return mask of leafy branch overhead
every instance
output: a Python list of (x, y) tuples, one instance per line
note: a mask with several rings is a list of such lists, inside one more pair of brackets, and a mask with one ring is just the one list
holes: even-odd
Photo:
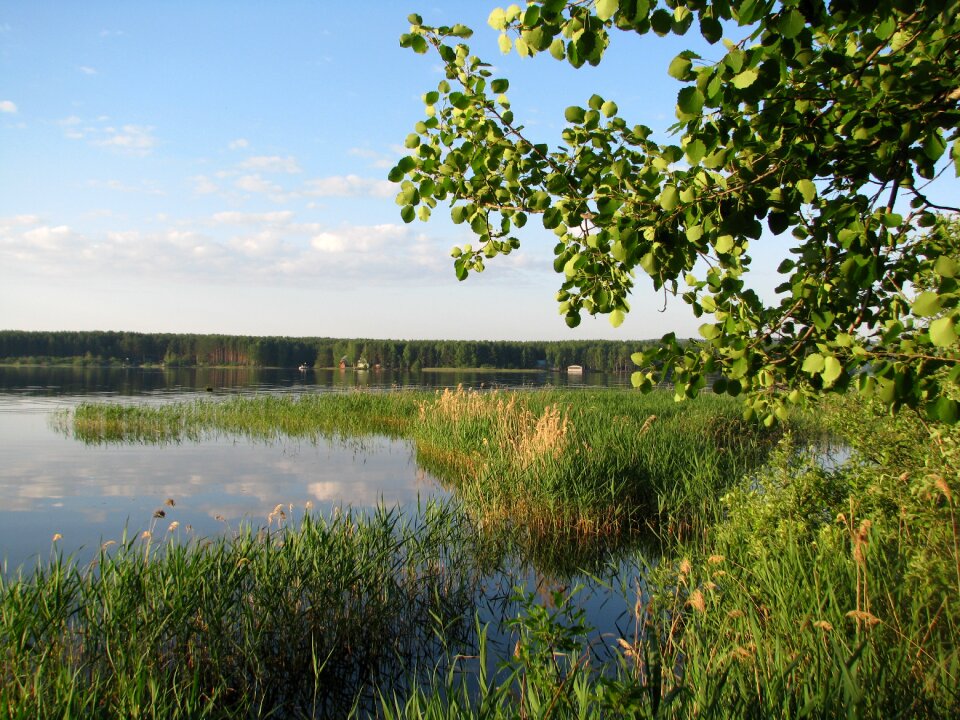
[[(469, 224), (477, 242), (453, 249), (455, 272), (460, 279), (520, 245), (513, 233), (533, 215), (556, 236), (554, 268), (564, 276), (557, 298), (568, 325), (576, 327), (583, 312), (608, 314), (613, 325), (621, 324), (637, 277), (668, 294), (681, 296), (702, 323), (699, 342), (683, 343), (668, 334), (656, 349), (636, 354), (635, 384), (647, 388), (665, 378), (675, 383), (677, 397), (694, 396), (714, 376), (713, 390), (746, 397), (747, 413), (771, 422), (806, 395), (854, 387), (891, 405), (921, 408), (936, 420), (957, 420), (960, 245), (957, 202), (945, 203), (930, 194), (942, 175), (960, 176), (960, 2), (889, 0), (714, 0), (539, 0), (489, 13), (502, 51), (530, 57), (544, 52), (575, 67), (599, 64), (610, 42), (633, 42), (639, 36), (696, 33), (722, 50), (716, 63), (685, 50), (663, 69), (680, 83), (670, 143), (656, 142), (652, 128), (627, 122), (612, 99), (595, 95), (565, 111), (566, 126), (555, 145), (532, 138), (510, 109), (508, 79), (500, 78), (464, 43), (473, 32), (464, 25), (430, 27), (416, 14), (400, 43), (418, 53), (437, 52), (446, 67), (445, 79), (423, 96), (427, 114), (405, 141), (409, 152), (388, 175), (402, 187), (397, 199), (404, 221), (426, 220), (439, 203), (449, 204), (453, 222)], [(761, 243), (775, 247), (782, 257), (776, 298), (762, 298), (750, 282), (751, 250)]]

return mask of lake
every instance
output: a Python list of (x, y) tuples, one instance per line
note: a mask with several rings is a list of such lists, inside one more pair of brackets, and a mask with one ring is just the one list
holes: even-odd
[[(555, 385), (591, 387), (629, 384), (629, 377), (595, 375), (569, 376), (559, 373), (438, 372), (412, 373), (236, 369), (42, 368), (0, 367), (0, 556), (6, 576), (30, 569), (56, 552), (85, 563), (95, 557), (102, 544), (150, 531), (155, 537), (174, 533), (183, 541), (234, 533), (242, 526), (264, 527), (279, 505), (291, 522), (306, 512), (327, 513), (341, 506), (367, 511), (380, 504), (413, 512), (430, 498), (446, 498), (449, 492), (418, 465), (410, 442), (383, 437), (305, 440), (280, 437), (263, 442), (232, 434), (218, 434), (195, 441), (161, 444), (83, 443), (57, 423), (58, 415), (84, 401), (158, 404), (202, 398), (214, 400), (242, 394), (293, 394), (349, 392), (358, 387), (384, 391), (411, 388), (533, 388)], [(523, 558), (512, 558), (510, 567), (500, 567), (482, 579), (475, 607), (479, 618), (492, 623), (490, 638), (494, 647), (509, 650), (504, 618), (517, 616), (512, 590), (517, 584), (549, 601), (550, 591), (583, 581), (588, 585), (577, 598), (591, 624), (605, 633), (618, 632), (618, 625), (630, 623), (626, 611), (633, 602), (604, 586), (636, 587), (636, 570), (612, 562), (601, 585), (585, 577), (558, 577)]]
[(175, 521), (181, 532), (207, 536), (235, 529), (240, 523), (263, 524), (278, 504), (300, 513), (309, 502), (320, 512), (341, 504), (365, 509), (380, 504), (403, 506), (447, 493), (416, 465), (410, 443), (381, 437), (313, 442), (280, 438), (267, 443), (227, 435), (170, 445), (85, 444), (55, 429), (56, 412), (90, 400), (130, 403), (158, 403), (246, 394), (346, 392), (355, 388), (377, 389), (467, 387), (531, 388), (551, 384), (599, 386), (629, 382), (627, 377), (598, 375), (570, 376), (558, 373), (442, 372), (394, 373), (388, 371), (247, 369), (177, 369), (37, 367), (0, 367), (0, 557), (8, 571), (47, 555), (56, 534), (58, 549), (83, 557), (92, 554), (104, 542), (147, 530), (166, 529)]

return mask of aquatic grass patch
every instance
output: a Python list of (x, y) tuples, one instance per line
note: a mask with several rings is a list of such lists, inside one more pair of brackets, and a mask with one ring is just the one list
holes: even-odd
[(94, 563), (81, 567), (58, 554), (31, 572), (0, 583), (0, 713), (5, 717), (223, 717), (280, 715), (342, 715), (372, 699), (373, 687), (391, 687), (421, 666), (431, 670), (445, 648), (471, 635), (475, 582), (469, 557), (471, 541), (459, 515), (448, 505), (429, 504), (413, 518), (382, 508), (370, 516), (343, 512), (328, 518), (306, 516), (295, 527), (245, 528), (234, 537), (180, 544), (174, 535), (148, 534), (102, 550)]
[[(655, 693), (657, 703), (671, 702), (670, 718), (694, 712), (707, 717), (956, 717), (960, 712), (960, 539), (956, 520), (960, 454), (956, 427), (925, 427), (921, 419), (906, 414), (891, 418), (853, 399), (823, 404), (814, 409), (823, 425), (834, 429), (855, 448), (852, 458), (840, 467), (826, 468), (787, 438), (765, 469), (742, 481), (719, 501), (724, 511), (708, 535), (671, 548), (646, 573), (647, 592), (638, 611), (638, 633), (625, 639), (639, 685)], [(913, 438), (886, 451), (875, 447), (881, 437)]]
[(74, 409), (61, 411), (54, 416), (54, 425), (59, 430), (89, 444), (116, 443), (148, 443), (159, 444), (192, 440), (211, 435), (231, 433), (259, 440), (269, 440), (279, 437), (351, 436), (377, 434), (395, 437), (403, 433), (418, 408), (411, 392), (380, 393), (352, 391), (341, 393), (241, 396), (154, 405), (126, 405), (98, 402), (82, 402)]
[[(607, 641), (618, 651), (613, 659), (600, 660), (579, 618), (575, 593), (525, 603), (513, 623), (515, 649), (494, 675), (475, 668), (481, 679), (451, 671), (437, 674), (409, 695), (391, 694), (382, 698), (382, 715), (391, 718), (539, 717), (732, 718), (809, 717), (879, 718), (898, 717), (953, 718), (960, 716), (960, 539), (957, 522), (960, 469), (960, 433), (956, 428), (927, 426), (910, 415), (891, 418), (855, 402), (821, 405), (814, 410), (825, 427), (844, 428), (844, 438), (865, 449), (841, 467), (826, 467), (788, 436), (767, 465), (716, 501), (724, 510), (707, 535), (691, 535), (650, 559), (643, 573), (630, 622)], [(889, 451), (879, 450), (871, 440), (879, 437), (910, 438)]]
[(582, 540), (653, 531), (670, 538), (705, 529), (717, 516), (715, 497), (742, 475), (760, 465), (775, 444), (779, 433), (742, 420), (740, 408), (725, 398), (705, 396), (681, 405), (665, 394), (642, 395), (631, 391), (550, 391), (498, 393), (448, 389), (421, 403), (414, 432), (418, 461), (455, 489), (481, 526), (512, 525), (535, 540), (562, 534)]
[(225, 432), (267, 441), (279, 437), (353, 437), (376, 434), (407, 438), (414, 444), (418, 463), (456, 491), (479, 528), (492, 529), (508, 526), (527, 537), (527, 546), (553, 538), (584, 539), (611, 538), (654, 532), (666, 539), (704, 531), (717, 516), (716, 497), (742, 475), (760, 465), (775, 443), (779, 431), (743, 421), (739, 405), (729, 398), (707, 395), (686, 403), (677, 403), (666, 392), (644, 395), (634, 391), (541, 390), (525, 392), (477, 391), (460, 389), (437, 392), (361, 392), (247, 397), (153, 406), (120, 407), (99, 403), (83, 404), (59, 418), (61, 427), (85, 442), (172, 442)]

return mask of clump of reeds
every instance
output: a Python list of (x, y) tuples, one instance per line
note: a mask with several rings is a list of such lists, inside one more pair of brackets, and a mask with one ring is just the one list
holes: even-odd
[(679, 405), (667, 394), (644, 395), (624, 390), (598, 391), (483, 392), (459, 388), (435, 393), (417, 392), (325, 394), (247, 397), (120, 409), (108, 404), (83, 404), (72, 413), (72, 433), (87, 442), (162, 442), (225, 432), (266, 440), (280, 436), (307, 437), (379, 434), (410, 438), (416, 446), (418, 462), (456, 492), (479, 527), (494, 528), (506, 525), (517, 529), (533, 543), (560, 537), (613, 538), (652, 530), (667, 540), (704, 531), (715, 519), (716, 506), (710, 499), (762, 462), (774, 444), (778, 433), (743, 422), (735, 400), (707, 396)]
[(273, 528), (245, 529), (234, 537), (187, 544), (149, 534), (103, 549), (92, 565), (81, 567), (57, 554), (31, 573), (0, 582), (0, 716), (14, 718), (93, 717), (167, 717), (338, 716), (373, 700), (373, 687), (392, 687), (400, 665), (406, 673), (420, 664), (432, 668), (445, 647), (470, 634), (476, 580), (467, 557), (472, 542), (451, 507), (430, 504), (415, 518), (402, 518), (398, 511), (381, 509), (369, 517), (342, 511), (327, 519), (309, 516), (293, 527), (276, 512)]

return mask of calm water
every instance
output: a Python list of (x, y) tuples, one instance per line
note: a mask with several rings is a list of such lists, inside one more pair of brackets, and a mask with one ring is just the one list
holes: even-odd
[[(151, 531), (155, 536), (175, 532), (183, 539), (233, 533), (242, 523), (265, 527), (268, 516), (278, 504), (294, 519), (312, 505), (313, 512), (326, 512), (335, 507), (374, 508), (378, 503), (415, 509), (416, 503), (447, 494), (435, 479), (417, 466), (411, 444), (382, 437), (311, 441), (283, 439), (265, 443), (231, 435), (164, 445), (109, 444), (87, 445), (55, 430), (54, 414), (86, 400), (132, 403), (157, 403), (240, 394), (343, 392), (353, 388), (532, 387), (569, 384), (564, 374), (468, 373), (393, 374), (386, 372), (267, 370), (164, 370), (105, 368), (0, 368), (0, 559), (8, 576), (22, 566), (28, 569), (55, 551), (71, 554), (83, 563), (94, 556), (102, 543)], [(635, 587), (637, 573), (630, 567), (611, 566), (602, 585), (584, 576), (553, 578), (522, 558), (511, 565), (485, 577), (476, 607), (481, 620), (492, 622), (489, 635), (493, 648), (508, 653), (513, 645), (502, 620), (516, 616), (518, 608), (511, 600), (512, 589), (520, 584), (549, 602), (549, 591), (585, 581), (577, 601), (598, 633), (599, 650), (629, 631), (630, 620), (624, 611), (634, 603), (621, 593), (611, 592), (605, 583)], [(629, 378), (588, 375), (569, 378), (571, 385), (625, 385)]]
[[(58, 533), (57, 548), (84, 557), (109, 540), (119, 540), (123, 532), (164, 531), (175, 521), (180, 532), (208, 536), (229, 530), (244, 522), (260, 525), (278, 504), (301, 513), (308, 502), (320, 511), (334, 506), (373, 507), (379, 502), (401, 506), (445, 494), (433, 478), (417, 467), (409, 443), (380, 437), (318, 442), (284, 439), (265, 444), (232, 435), (172, 445), (87, 445), (55, 431), (51, 420), (56, 411), (90, 399), (116, 402), (153, 403), (241, 394), (338, 392), (355, 388), (528, 387), (568, 384), (566, 374), (438, 372), (414, 373), (232, 369), (0, 368), (0, 558), (9, 570), (47, 556)], [(569, 378), (571, 385), (621, 385), (627, 378), (588, 374)]]

